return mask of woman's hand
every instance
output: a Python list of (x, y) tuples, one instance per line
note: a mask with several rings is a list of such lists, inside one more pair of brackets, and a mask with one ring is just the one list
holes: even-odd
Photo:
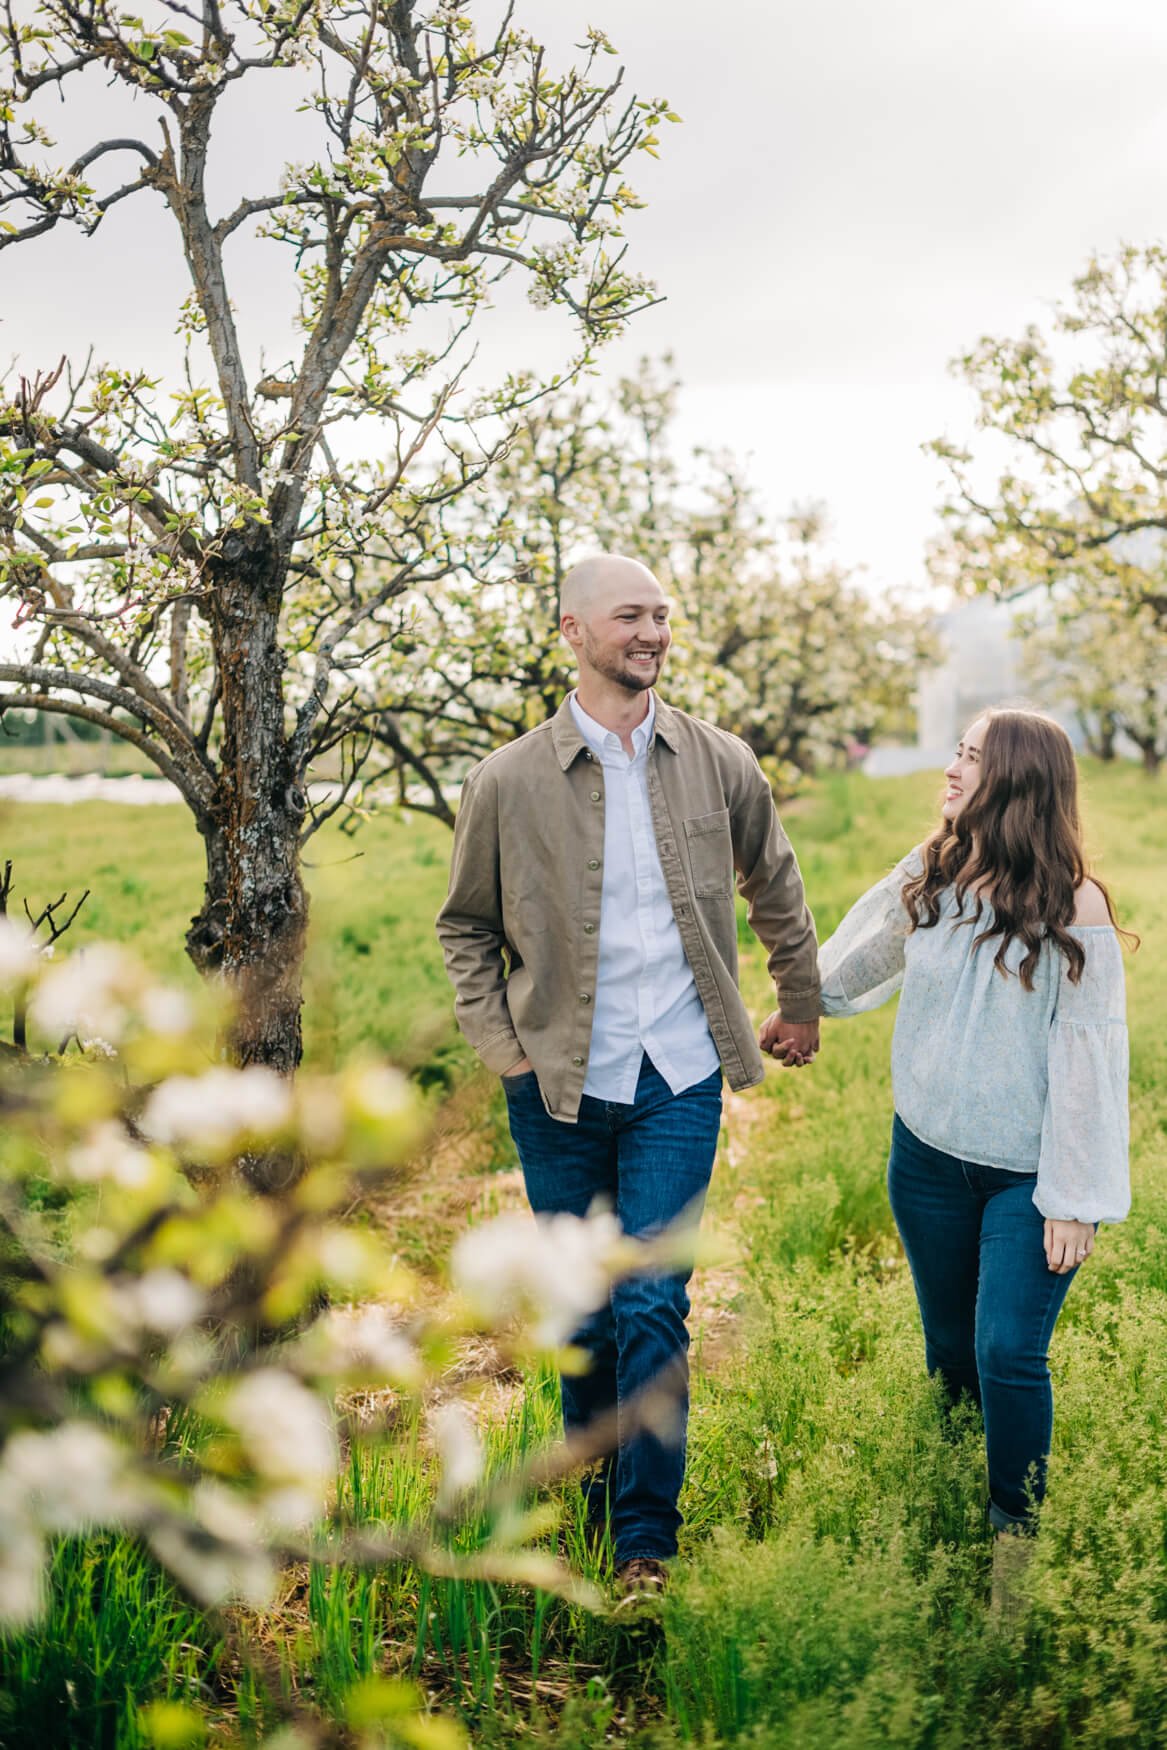
[(759, 1030), (758, 1041), (763, 1054), (769, 1054), (789, 1067), (801, 1067), (812, 1063), (820, 1047), (820, 1025), (818, 1020), (802, 1023), (785, 1021), (777, 1009), (767, 1017)]
[(1084, 1262), (1094, 1249), (1095, 1233), (1094, 1223), (1046, 1219), (1044, 1225), (1044, 1247), (1049, 1269), (1058, 1274), (1068, 1273)]

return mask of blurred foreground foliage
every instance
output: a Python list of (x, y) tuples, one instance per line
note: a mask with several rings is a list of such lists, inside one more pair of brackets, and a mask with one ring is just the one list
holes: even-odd
[[(30, 1635), (38, 1684), (57, 1668), (70, 1704), (102, 1720), (101, 1658), (78, 1689), (73, 1638), (108, 1634), (112, 1594), (121, 1685), (165, 1673), (198, 1692), (232, 1666), (260, 1725), (286, 1714), (299, 1746), (325, 1742), (341, 1720), (363, 1741), (395, 1740), (434, 1750), (459, 1740), (453, 1725), (427, 1716), (418, 1690), (398, 1674), (333, 1672), (323, 1714), (284, 1695), (239, 1616), (269, 1609), (297, 1569), (381, 1586), (394, 1568), (453, 1581), (532, 1587), (593, 1607), (599, 1595), (537, 1544), (549, 1524), (538, 1490), (579, 1461), (546, 1431), (520, 1468), (489, 1476), (470, 1400), (477, 1384), (464, 1354), (489, 1333), (493, 1366), (536, 1366), (542, 1354), (571, 1366), (568, 1338), (618, 1275), (672, 1258), (683, 1237), (639, 1247), (622, 1240), (614, 1217), (559, 1218), (544, 1227), (512, 1214), (465, 1234), (451, 1257), (452, 1287), (438, 1293), (402, 1264), (391, 1235), (352, 1218), (372, 1192), (387, 1188), (424, 1139), (423, 1107), (411, 1083), (387, 1064), (358, 1057), (331, 1075), (304, 1073), (293, 1083), (258, 1065), (238, 1070), (219, 1060), (225, 1017), (208, 986), (191, 995), (160, 983), (122, 949), (98, 942), (69, 959), (50, 958), (27, 924), (0, 917), (0, 985), (56, 1052), (36, 1057), (12, 1048), (0, 1084), (0, 1629), (16, 1634), (17, 1673), (28, 1673)], [(204, 1709), (178, 1695), (134, 1718), (147, 1743), (201, 1742)], [(397, 1464), (421, 1482), (387, 1513), (366, 1510), (364, 1477)], [(71, 1600), (67, 1636), (39, 1637), (51, 1584)], [(132, 1616), (148, 1625), (143, 1636), (124, 1632)], [(116, 1687), (103, 1700), (125, 1716)]]

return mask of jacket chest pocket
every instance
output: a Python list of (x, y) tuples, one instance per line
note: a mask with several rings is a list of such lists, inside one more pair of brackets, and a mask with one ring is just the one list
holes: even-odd
[(694, 896), (700, 898), (727, 896), (731, 893), (734, 869), (729, 810), (724, 808), (702, 816), (684, 820), (684, 825), (688, 848)]

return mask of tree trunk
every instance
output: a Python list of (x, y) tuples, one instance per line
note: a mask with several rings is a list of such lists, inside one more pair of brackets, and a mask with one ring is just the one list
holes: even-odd
[(1141, 743), (1143, 771), (1147, 777), (1158, 777), (1162, 764), (1162, 753), (1157, 744), (1153, 741)]
[(1113, 712), (1105, 711), (1100, 714), (1098, 756), (1104, 763), (1116, 760), (1116, 742), (1118, 731), (1118, 724), (1116, 716)]
[[(301, 1058), (302, 969), (307, 927), (307, 901), (300, 874), (300, 836), (307, 803), (290, 758), (284, 720), (282, 673), (286, 662), (277, 637), (284, 568), (266, 525), (252, 522), (226, 536), (213, 596), (212, 628), (221, 687), (222, 735), (217, 825), (221, 838), (221, 878), (224, 884), (220, 962), (237, 1004), (232, 1043), (237, 1062), (265, 1064), (285, 1074), (294, 1071)], [(208, 891), (211, 886), (211, 844), (208, 840)]]
[(185, 938), (188, 956), (201, 974), (207, 976), (219, 970), (222, 964), (227, 912), (227, 858), (225, 837), (217, 819), (212, 816), (198, 818), (197, 823), (204, 842), (206, 869), (203, 903), (198, 913), (193, 916)]

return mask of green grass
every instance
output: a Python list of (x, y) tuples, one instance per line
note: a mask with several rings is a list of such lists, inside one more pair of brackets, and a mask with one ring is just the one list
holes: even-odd
[[(995, 1635), (985, 1610), (988, 1558), (982, 1431), (971, 1409), (945, 1425), (928, 1379), (910, 1283), (882, 1186), (888, 1134), (890, 1011), (829, 1025), (813, 1071), (773, 1071), (753, 1096), (748, 1158), (718, 1167), (712, 1212), (740, 1235), (742, 1304), (738, 1345), (711, 1367), (696, 1356), (683, 1556), (659, 1626), (639, 1630), (509, 1588), (432, 1583), (413, 1572), (311, 1574), (256, 1631), (275, 1650), (283, 1684), (332, 1714), (351, 1679), (383, 1669), (411, 1671), (441, 1707), (462, 1715), (476, 1743), (542, 1742), (588, 1750), (619, 1740), (658, 1750), (684, 1743), (823, 1750), (845, 1747), (1157, 1750), (1167, 1741), (1167, 1032), (1167, 798), (1136, 772), (1087, 770), (1090, 844), (1142, 949), (1128, 960), (1135, 1208), (1127, 1224), (1102, 1231), (1096, 1255), (1074, 1284), (1052, 1346), (1058, 1415), (1048, 1498), (1024, 1622), (1010, 1639)], [(0, 1743), (135, 1746), (136, 1702), (202, 1696), (223, 1737), (274, 1719), (213, 1631), (115, 1541), (59, 1553), (50, 1622), (6, 1649)], [(431, 934), (449, 838), (435, 828), (383, 819), (354, 842), (324, 834), (313, 850), (314, 946), (312, 1049), (322, 1055), (366, 1038), (400, 1051), (421, 1012), (434, 1018), (412, 1061), (436, 1050), (457, 1065), (439, 959)], [(13, 855), (25, 890), (95, 884), (90, 932), (133, 936), (161, 968), (178, 963), (173, 938), (198, 897), (197, 848), (176, 811), (12, 809), (0, 825), (0, 854)], [(829, 780), (786, 812), (823, 936), (857, 894), (923, 834), (930, 822), (934, 780)], [(418, 1452), (394, 1464), (358, 1457), (340, 1486), (360, 1517), (389, 1522), (426, 1506), (432, 1481)], [(555, 1427), (554, 1388), (540, 1376), (515, 1396), (491, 1433), (492, 1462), (505, 1468)], [(585, 1551), (572, 1491), (558, 1493), (562, 1537), (583, 1571), (604, 1579), (605, 1563)], [(756, 1012), (768, 1006), (760, 953), (749, 951), (743, 974)]]
[(56, 741), (46, 745), (36, 745), (5, 738), (0, 733), (0, 774), (62, 775), (75, 776), (94, 774), (113, 777), (133, 775), (157, 776), (158, 769), (148, 757), (128, 742), (113, 737), (106, 746), (100, 740), (67, 742)]
[[(418, 815), (380, 813), (353, 840), (329, 824), (308, 845), (306, 877), (312, 906), (312, 937), (306, 976), (306, 1049), (309, 1062), (342, 1059), (359, 1046), (385, 1052), (407, 1067), (434, 1074), (452, 1060), (468, 1060), (456, 1038), (447, 983), (432, 926), (445, 892), (451, 836), (447, 828)], [(0, 804), (0, 863), (13, 859), (15, 899), (27, 897), (34, 910), (66, 890), (75, 899), (88, 887), (91, 894), (61, 949), (71, 949), (91, 940), (106, 939), (126, 943), (162, 976), (193, 985), (197, 977), (184, 952), (184, 934), (202, 899), (203, 849), (187, 809), (176, 806), (139, 807), (92, 802), (72, 805)]]

